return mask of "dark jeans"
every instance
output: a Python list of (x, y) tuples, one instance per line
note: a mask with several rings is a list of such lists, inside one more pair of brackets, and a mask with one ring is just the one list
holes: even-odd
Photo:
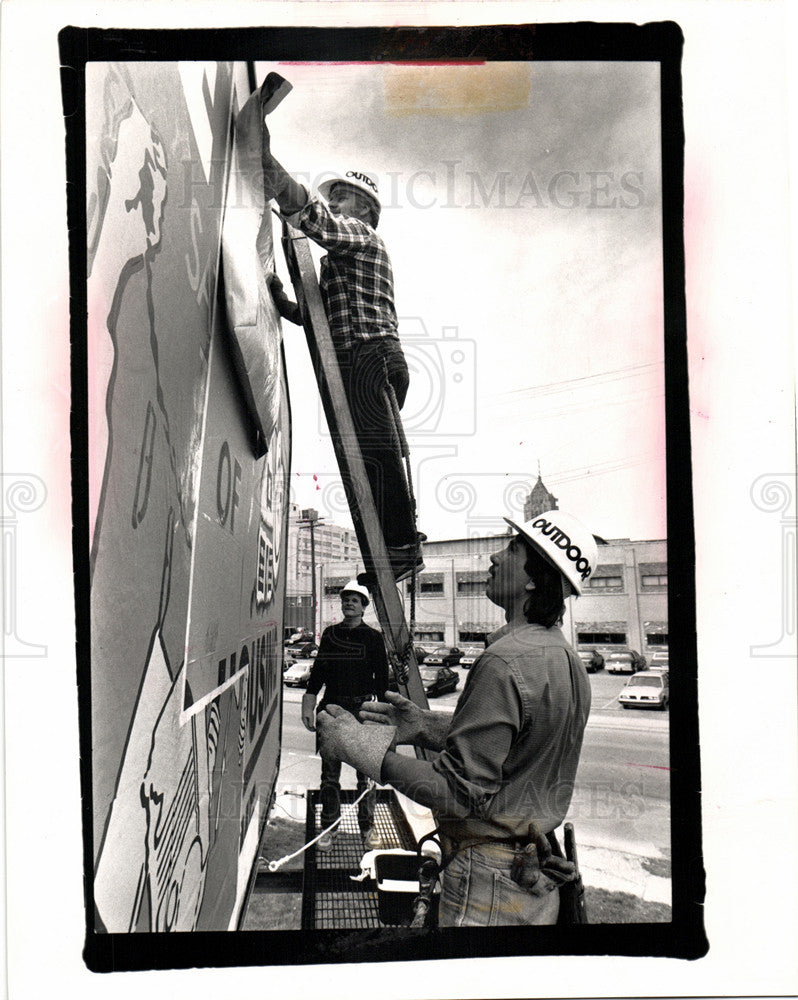
[[(399, 408), (403, 406), (409, 386), (409, 376), (406, 362), (399, 341), (392, 338), (375, 338), (359, 343), (355, 348), (339, 351), (339, 364), (366, 470), (386, 545), (397, 546), (412, 544), (416, 541), (416, 531), (399, 442), (390, 408), (384, 396), (384, 390), (388, 381), (393, 386)], [(357, 497), (357, 484), (344, 482), (350, 502), (353, 491)]]
[[(321, 778), (321, 828), (325, 829), (340, 817), (341, 807), (341, 800), (340, 777), (342, 764), (340, 760), (322, 757)], [(371, 790), (358, 804), (358, 821), (360, 829), (364, 833), (370, 828), (373, 822), (375, 806), (375, 791)], [(357, 770), (357, 794), (358, 796), (366, 789), (368, 778)]]
[[(321, 805), (321, 828), (324, 829), (337, 820), (341, 812), (341, 799), (340, 778), (342, 763), (339, 759), (322, 757), (320, 789)], [(339, 705), (356, 716), (362, 703), (375, 696), (368, 693), (349, 696), (332, 693), (327, 697), (327, 692), (318, 707), (317, 714), (325, 709), (327, 704), (332, 703)], [(365, 833), (372, 826), (375, 809), (375, 790), (373, 790), (358, 803), (358, 820), (361, 831)], [(357, 797), (367, 788), (368, 777), (356, 770), (357, 790)], [(319, 748), (317, 736), (316, 747), (318, 753)]]

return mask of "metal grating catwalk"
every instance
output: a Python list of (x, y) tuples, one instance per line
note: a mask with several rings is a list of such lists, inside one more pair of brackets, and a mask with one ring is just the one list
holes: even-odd
[[(343, 928), (378, 928), (383, 926), (379, 921), (376, 883), (368, 878), (361, 882), (352, 881), (350, 875), (360, 875), (360, 860), (367, 851), (358, 826), (357, 808), (350, 808), (356, 797), (356, 790), (348, 789), (341, 792), (343, 818), (338, 826), (331, 852), (319, 852), (315, 845), (306, 851), (302, 911), (302, 929)], [(392, 789), (377, 789), (374, 824), (382, 839), (381, 849), (398, 848), (414, 850), (417, 845)], [(319, 790), (308, 789), (306, 839), (310, 840), (321, 832), (320, 819), (321, 804)]]

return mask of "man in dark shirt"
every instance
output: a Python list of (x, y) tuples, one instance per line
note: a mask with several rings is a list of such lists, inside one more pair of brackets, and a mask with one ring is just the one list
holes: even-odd
[[(309, 731), (315, 731), (315, 713), (317, 696), (323, 685), (325, 691), (317, 711), (322, 712), (328, 704), (337, 704), (355, 713), (363, 701), (375, 701), (387, 691), (389, 681), (387, 655), (381, 634), (363, 622), (363, 613), (369, 602), (368, 590), (353, 579), (340, 592), (343, 620), (325, 629), (302, 703), (302, 722)], [(340, 778), (342, 762), (336, 758), (322, 755), (321, 786), (321, 828), (326, 829), (340, 817)], [(373, 789), (358, 804), (359, 825), (367, 849), (380, 848), (379, 836), (373, 825), (375, 801)], [(367, 789), (367, 777), (357, 770), (357, 790), (359, 796)], [(332, 846), (332, 833), (322, 837), (318, 844), (319, 850), (330, 850)]]

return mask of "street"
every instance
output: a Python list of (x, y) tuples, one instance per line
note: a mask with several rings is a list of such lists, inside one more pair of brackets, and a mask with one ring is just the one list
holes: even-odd
[[(600, 671), (590, 676), (592, 691), (592, 708), (586, 731), (577, 779), (568, 817), (574, 824), (578, 842), (639, 856), (670, 858), (669, 736), (668, 713), (648, 710), (622, 710), (616, 697), (629, 678)], [(315, 736), (303, 728), (298, 712), (303, 689), (284, 687), (283, 745), (280, 784), (282, 792), (318, 786), (320, 763), (315, 754)], [(461, 679), (457, 691), (432, 700), (429, 705), (434, 711), (452, 712), (468, 672), (458, 669)], [(354, 788), (354, 772), (345, 766), (343, 784)], [(302, 818), (305, 800), (296, 800), (297, 818)]]

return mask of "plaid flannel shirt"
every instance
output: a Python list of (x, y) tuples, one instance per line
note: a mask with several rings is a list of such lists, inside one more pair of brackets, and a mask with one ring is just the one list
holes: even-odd
[(379, 337), (398, 337), (398, 326), (394, 300), (393, 274), (390, 259), (382, 239), (370, 225), (358, 219), (333, 215), (325, 203), (313, 195), (301, 210), (288, 220), (328, 252), (321, 262), (320, 287), (333, 339), (338, 349), (350, 348), (358, 342)]

